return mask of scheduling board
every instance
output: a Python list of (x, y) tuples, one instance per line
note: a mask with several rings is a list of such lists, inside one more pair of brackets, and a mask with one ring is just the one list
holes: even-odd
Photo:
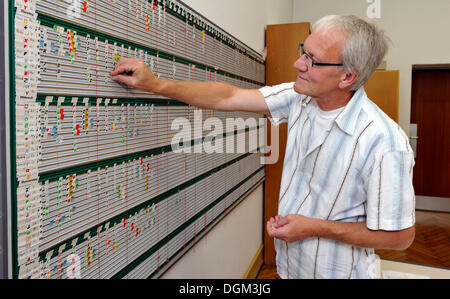
[(259, 54), (181, 2), (168, 0), (9, 0), (9, 7), (11, 156), (12, 196), (12, 252), (13, 276), (21, 278), (152, 278), (160, 276), (181, 252), (190, 246), (265, 177), (261, 161), (265, 132), (265, 123), (258, 114), (239, 112), (228, 113), (196, 108), (155, 94), (132, 89), (112, 81), (110, 74), (121, 57), (133, 57), (143, 60), (158, 78), (174, 80), (225, 82), (243, 88), (259, 88), (264, 85), (265, 71), (264, 61)]

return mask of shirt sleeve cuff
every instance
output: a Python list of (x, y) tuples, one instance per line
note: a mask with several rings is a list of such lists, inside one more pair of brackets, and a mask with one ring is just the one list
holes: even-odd
[(401, 219), (390, 219), (392, 220), (386, 219), (372, 220), (368, 218), (366, 221), (366, 227), (371, 230), (397, 231), (407, 229), (415, 225), (415, 220), (413, 216), (412, 216)]
[(265, 100), (270, 112), (270, 115), (266, 115), (270, 121), (274, 126), (278, 126), (283, 123), (285, 123), (289, 120), (284, 116), (280, 114), (282, 113), (277, 113), (278, 109), (276, 109), (276, 105), (275, 100), (271, 95), (272, 95), (272, 91), (271, 87), (267, 86), (266, 86), (258, 90), (262, 93), (263, 97), (264, 96)]

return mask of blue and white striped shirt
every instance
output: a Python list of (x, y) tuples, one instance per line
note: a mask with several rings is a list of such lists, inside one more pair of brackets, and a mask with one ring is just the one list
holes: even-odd
[[(336, 119), (329, 130), (319, 133), (315, 140), (311, 140), (311, 129), (318, 107), (317, 102), (310, 97), (296, 93), (293, 88), (293, 82), (260, 89), (271, 112), (270, 120), (275, 126), (288, 122), (288, 136), (280, 191), (279, 208), (279, 215), (299, 214), (311, 218), (342, 222), (366, 222), (366, 226), (372, 230), (398, 231), (411, 227), (415, 224), (415, 197), (412, 181), (414, 158), (407, 136), (398, 125), (369, 100), (363, 88), (359, 89)], [(376, 278), (374, 249), (362, 248), (323, 238), (310, 238), (290, 244), (275, 238), (275, 248), (277, 252), (277, 268), (281, 278)]]

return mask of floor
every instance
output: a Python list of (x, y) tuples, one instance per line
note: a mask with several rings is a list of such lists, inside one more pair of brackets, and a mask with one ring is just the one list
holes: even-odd
[[(416, 236), (414, 242), (407, 250), (402, 251), (379, 250), (375, 252), (383, 259), (410, 262), (433, 266), (444, 267), (450, 268), (450, 213), (443, 213), (423, 211), (416, 211)], [(257, 279), (280, 279), (276, 271), (276, 266), (263, 265), (258, 274)]]

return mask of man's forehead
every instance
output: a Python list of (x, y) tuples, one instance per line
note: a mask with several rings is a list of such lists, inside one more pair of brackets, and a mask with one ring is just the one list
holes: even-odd
[(327, 29), (319, 29), (311, 33), (311, 35), (306, 39), (305, 44), (305, 48), (313, 54), (318, 57), (322, 56), (326, 57), (330, 56), (329, 52), (339, 52), (335, 54), (340, 54), (344, 48), (345, 40), (345, 36), (342, 31), (332, 28)]

